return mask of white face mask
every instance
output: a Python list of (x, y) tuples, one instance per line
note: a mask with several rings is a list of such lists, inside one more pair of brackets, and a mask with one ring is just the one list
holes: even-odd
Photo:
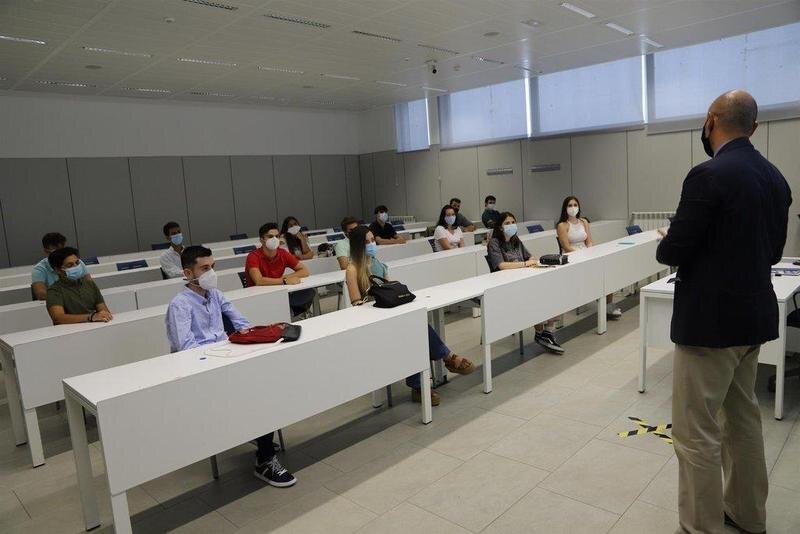
[(218, 278), (217, 274), (213, 268), (205, 272), (199, 277), (195, 281), (202, 289), (207, 290), (213, 289), (217, 287)]
[(273, 236), (265, 240), (265, 245), (268, 250), (275, 250), (279, 247), (280, 243), (279, 239), (277, 237)]
[(378, 214), (378, 220), (384, 223), (388, 220), (388, 213), (384, 212)]
[(490, 203), (488, 204), (487, 205), (487, 209), (491, 210), (495, 210), (496, 204), (494, 203)]
[(576, 217), (579, 212), (579, 207), (575, 206), (569, 206), (571, 207), (567, 207), (567, 214), (572, 217)]
[(299, 225), (296, 225), (289, 227), (287, 230), (289, 234), (294, 235), (298, 234), (300, 232), (301, 228)]

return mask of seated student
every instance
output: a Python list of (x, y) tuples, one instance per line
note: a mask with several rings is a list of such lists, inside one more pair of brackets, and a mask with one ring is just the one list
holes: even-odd
[[(533, 258), (517, 235), (518, 228), (514, 215), (509, 212), (503, 212), (500, 216), (501, 223), (493, 229), (491, 238), (488, 243), (487, 256), (490, 266), (490, 270), (494, 272), (501, 270), (534, 267), (539, 263)], [(551, 320), (546, 323), (535, 325), (535, 341), (547, 350), (556, 354), (563, 354), (564, 350), (555, 339), (553, 332), (555, 320)]]
[(45, 254), (44, 258), (34, 265), (31, 277), (32, 282), (31, 286), (33, 295), (35, 300), (45, 300), (47, 295), (47, 289), (59, 279), (58, 273), (51, 267), (47, 257), (55, 250), (65, 247), (66, 241), (66, 237), (59, 233), (52, 232), (45, 234), (42, 238), (42, 244)]
[(80, 259), (78, 250), (71, 247), (64, 247), (54, 251), (47, 257), (52, 268), (58, 275), (59, 279), (47, 289), (46, 304), (48, 312), (54, 325), (88, 322), (108, 322), (113, 318), (98, 287), (88, 274), (85, 265)]
[[(588, 219), (581, 217), (580, 204), (579, 200), (574, 196), (568, 196), (563, 200), (561, 213), (559, 221), (556, 226), (558, 240), (563, 253), (567, 253), (593, 246), (590, 228), (590, 224)], [(618, 320), (622, 314), (621, 308), (608, 306), (607, 318)], [(607, 302), (610, 306), (613, 302), (613, 294), (607, 295)]]
[(301, 231), (301, 227), (297, 219), (292, 216), (284, 218), (281, 229), (281, 237), (284, 241), (289, 251), (299, 259), (313, 259), (314, 253), (309, 246), (307, 236)]
[[(214, 261), (211, 250), (202, 246), (190, 246), (185, 249), (181, 256), (184, 276), (188, 281), (184, 289), (175, 296), (169, 304), (165, 320), (167, 333), (172, 353), (225, 340), (227, 336), (223, 324), (223, 315), (236, 331), (244, 331), (250, 328), (250, 324), (217, 288), (217, 275), (214, 269)], [(257, 438), (256, 462), (254, 476), (276, 487), (289, 487), (296, 483), (295, 477), (283, 467), (276, 457), (273, 442), (273, 432)]]
[(374, 212), (376, 216), (376, 220), (371, 223), (369, 227), (375, 237), (377, 245), (402, 244), (406, 242), (406, 238), (398, 234), (390, 222), (388, 222), (388, 207), (381, 205), (376, 207)]
[(179, 278), (184, 276), (181, 264), (181, 254), (184, 250), (183, 241), (183, 237), (180, 226), (177, 222), (171, 221), (165, 224), (162, 232), (171, 245), (160, 255), (159, 260), (162, 272), (166, 278)]
[[(266, 223), (259, 228), (259, 235), (262, 246), (247, 255), (245, 265), (247, 287), (268, 285), (290, 285), (299, 284), (302, 278), (308, 277), (310, 273), (306, 267), (292, 254), (280, 247), (279, 229), (276, 223)], [(293, 317), (301, 314), (307, 311), (311, 304), (315, 295), (314, 289), (306, 289), (289, 293), (290, 305)], [(284, 274), (287, 268), (294, 272), (288, 274)]]
[(500, 213), (496, 209), (496, 198), (492, 195), (488, 195), (485, 199), (485, 209), (482, 215), (481, 220), (486, 228), (494, 228), (499, 224)]
[[(377, 276), (388, 280), (388, 267), (376, 258), (377, 248), (372, 232), (368, 229), (363, 227), (357, 227), (350, 234), (351, 261), (346, 270), (346, 282), (351, 303), (355, 306), (362, 305), (371, 285), (369, 275)], [(454, 354), (442, 341), (436, 332), (428, 325), (429, 356), (431, 361), (442, 359), (448, 371), (458, 374), (470, 374), (476, 369), (470, 360)], [(406, 378), (406, 383), (412, 390), (412, 401), (421, 403), (420, 375), (416, 374)], [(431, 390), (431, 401), (434, 406), (439, 405), (441, 399), (435, 390)]]
[(346, 269), (350, 261), (350, 246), (349, 237), (351, 233), (355, 228), (359, 227), (359, 223), (357, 219), (348, 215), (341, 222), (341, 231), (345, 234), (345, 238), (337, 241), (334, 244), (335, 255), (340, 267), (342, 270)]
[(446, 205), (441, 209), (439, 218), (433, 236), (433, 240), (435, 251), (447, 250), (464, 247), (463, 233), (460, 227), (456, 225), (457, 217), (454, 207), (453, 209), (450, 205)]
[(477, 229), (474, 224), (462, 214), (460, 212), (461, 200), (455, 197), (450, 200), (449, 205), (454, 209), (456, 216), (456, 220), (455, 225), (462, 229), (462, 231), (467, 232), (473, 232)]

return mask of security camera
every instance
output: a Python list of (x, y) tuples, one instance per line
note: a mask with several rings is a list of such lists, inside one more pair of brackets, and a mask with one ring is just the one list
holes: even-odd
[(431, 66), (431, 73), (435, 75), (438, 71), (438, 68), (436, 63), (432, 63)]

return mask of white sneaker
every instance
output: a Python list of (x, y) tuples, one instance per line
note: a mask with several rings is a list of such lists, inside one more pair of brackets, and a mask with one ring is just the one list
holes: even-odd
[(609, 319), (616, 320), (620, 319), (622, 315), (622, 311), (620, 307), (616, 307), (606, 314)]

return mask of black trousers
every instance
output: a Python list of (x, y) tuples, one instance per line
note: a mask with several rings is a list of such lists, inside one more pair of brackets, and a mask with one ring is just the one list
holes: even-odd
[(270, 460), (275, 456), (273, 445), (274, 432), (271, 432), (256, 439), (258, 449), (256, 455), (257, 459), (257, 463), (261, 464)]

